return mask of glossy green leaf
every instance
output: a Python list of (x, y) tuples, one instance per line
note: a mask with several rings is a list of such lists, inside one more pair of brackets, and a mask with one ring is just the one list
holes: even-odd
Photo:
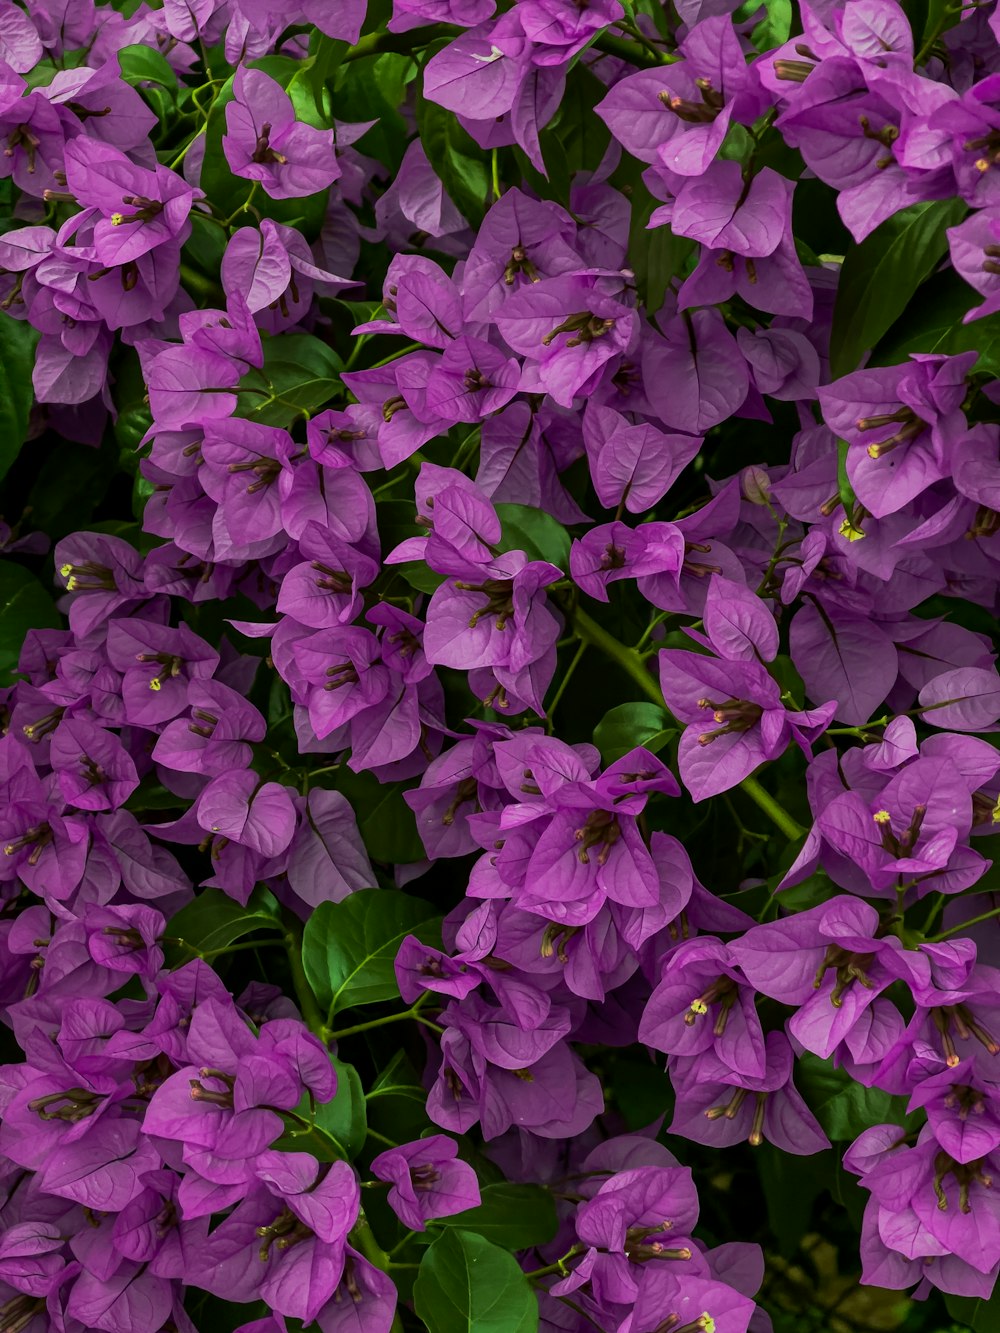
[(512, 1255), (478, 1235), (457, 1229), (447, 1228), (424, 1255), (414, 1287), (415, 1310), (431, 1333), (535, 1333), (538, 1327), (538, 1303), (527, 1279)]
[(358, 1072), (353, 1065), (330, 1056), (337, 1078), (337, 1091), (331, 1102), (313, 1105), (307, 1092), (295, 1110), (295, 1117), (287, 1117), (285, 1131), (273, 1148), (289, 1152), (308, 1152), (322, 1161), (353, 1160), (363, 1148), (367, 1132), (365, 1096)]
[(570, 541), (569, 535), (560, 523), (542, 510), (519, 504), (499, 503), (495, 508), (502, 525), (501, 551), (523, 550), (531, 560), (545, 560), (564, 569), (568, 568)]
[(914, 204), (890, 217), (859, 245), (849, 250), (842, 267), (834, 312), (830, 351), (832, 376), (836, 379), (854, 370), (903, 311), (920, 285), (932, 272), (947, 250), (946, 229), (960, 221), (967, 210), (963, 201), (954, 199)]
[(755, 26), (751, 35), (751, 40), (758, 51), (765, 52), (772, 50), (786, 42), (790, 34), (792, 18), (792, 7), (791, 0), (764, 0), (765, 17)]
[(491, 201), (491, 184), (489, 155), (478, 147), (461, 125), (454, 113), (432, 102), (420, 99), (417, 116), (420, 142), (432, 167), (444, 186), (445, 192), (465, 218), (475, 227), (481, 221)]
[(478, 1207), (438, 1220), (435, 1225), (457, 1227), (476, 1234), (506, 1249), (514, 1251), (545, 1244), (554, 1237), (557, 1227), (557, 1218), (552, 1194), (540, 1186), (510, 1182), (484, 1185), (481, 1191), (482, 1202)]
[[(200, 954), (218, 954), (237, 940), (260, 930), (276, 931), (281, 929), (278, 903), (267, 889), (257, 887), (245, 907), (218, 889), (205, 889), (191, 902), (174, 915), (168, 923), (166, 933), (171, 938), (184, 941)], [(192, 954), (182, 944), (169, 946), (182, 962)]]
[(396, 783), (380, 783), (370, 770), (358, 773), (345, 769), (338, 773), (336, 786), (350, 801), (357, 814), (359, 830), (372, 861), (388, 865), (405, 864), (423, 860), (426, 853), (419, 835), (414, 814), (403, 798), (403, 792), (412, 784)]
[(393, 962), (403, 939), (412, 934), (429, 941), (439, 937), (439, 919), (430, 906), (418, 898), (391, 889), (368, 889), (355, 892), (339, 903), (322, 903), (314, 912), (304, 928), (303, 961), (306, 977), (321, 1006), (333, 1014), (345, 1008), (388, 1000), (399, 997)]
[(948, 1294), (944, 1294), (944, 1302), (950, 1315), (964, 1324), (973, 1333), (996, 1333), (1000, 1325), (1000, 1285), (990, 1298), (961, 1297)]
[(895, 1123), (902, 1124), (905, 1114), (905, 1100), (875, 1087), (868, 1088), (857, 1082), (842, 1068), (835, 1068), (831, 1060), (823, 1060), (807, 1052), (796, 1062), (795, 1079), (796, 1086), (831, 1141), (850, 1141), (875, 1124)]
[(429, 1124), (426, 1112), (426, 1090), (416, 1069), (405, 1052), (400, 1050), (379, 1073), (366, 1096), (369, 1123), (389, 1137), (402, 1141), (411, 1141), (419, 1137)]
[(244, 377), (239, 390), (239, 414), (247, 419), (269, 425), (289, 427), (303, 413), (313, 414), (341, 392), (340, 378), (341, 360), (333, 348), (312, 335), (297, 333), (267, 340), (264, 346), (264, 366), (260, 371), (254, 370)]
[(609, 710), (594, 730), (594, 740), (607, 764), (613, 763), (634, 748), (642, 746), (655, 753), (665, 745), (673, 732), (667, 712), (653, 703), (641, 701), (619, 705)]
[(33, 400), (32, 373), (35, 349), (39, 334), (26, 321), (18, 320), (0, 311), (0, 479), (4, 476), (18, 455), (27, 436), (28, 420)]
[(59, 628), (63, 623), (51, 597), (41, 582), (22, 566), (11, 560), (0, 560), (0, 685), (12, 683), (8, 674), (16, 668), (25, 636), (30, 629)]
[(946, 271), (931, 278), (920, 290), (919, 297), (893, 325), (875, 349), (872, 360), (873, 365), (896, 365), (914, 352), (954, 355), (971, 349), (980, 353), (975, 370), (1000, 376), (1000, 313), (964, 324), (965, 315), (979, 306), (979, 296), (953, 271)]
[(166, 59), (159, 51), (149, 46), (136, 44), (121, 48), (118, 52), (118, 59), (124, 81), (133, 86), (145, 83), (154, 83), (170, 89), (177, 89), (177, 80), (175, 72)]

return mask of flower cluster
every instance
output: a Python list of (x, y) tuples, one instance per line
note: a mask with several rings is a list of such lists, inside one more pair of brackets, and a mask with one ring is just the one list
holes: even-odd
[[(1000, 22), (995, 3), (933, 7), (919, 33), (897, 0), (789, 5), (599, 0), (396, 0), (387, 15), (356, 0), (170, 0), (110, 5), (0, 0), (0, 170), (9, 203), (0, 245), (10, 429), (31, 442), (10, 473), (29, 501), (21, 525), (0, 524), (0, 605), (35, 599), (0, 683), (0, 1013), (19, 1058), (0, 1067), (0, 1327), (12, 1333), (191, 1333), (226, 1301), (247, 1306), (244, 1333), (286, 1333), (288, 1319), (332, 1333), (473, 1329), (495, 1301), (541, 1333), (769, 1333), (760, 1247), (702, 1226), (689, 1161), (744, 1144), (807, 1159), (833, 1148), (869, 1196), (859, 1237), (864, 1282), (930, 1298), (990, 1298), (1000, 1267), (1000, 958), (993, 851), (1000, 822), (1000, 681), (994, 648), (1000, 534)], [(88, 513), (81, 531), (21, 532), (51, 485), (62, 438), (84, 477), (106, 468), (129, 479), (137, 525)], [(619, 1078), (629, 1062), (656, 1091), (633, 1108)], [(32, 571), (55, 577), (55, 607)]]

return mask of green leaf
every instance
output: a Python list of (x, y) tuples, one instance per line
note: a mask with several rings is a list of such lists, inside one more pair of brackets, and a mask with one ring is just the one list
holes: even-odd
[(764, 0), (765, 17), (752, 31), (751, 40), (758, 52), (766, 52), (785, 43), (790, 35), (792, 16), (792, 7), (791, 0)]
[(449, 1228), (438, 1238), (424, 1255), (414, 1287), (415, 1310), (431, 1333), (535, 1333), (538, 1327), (538, 1303), (526, 1277), (511, 1254), (497, 1247), (479, 1235)]
[(173, 90), (177, 88), (177, 79), (174, 71), (166, 59), (159, 51), (147, 46), (137, 44), (121, 48), (118, 52), (118, 59), (124, 81), (133, 86), (151, 82)]
[(337, 1075), (337, 1092), (331, 1102), (313, 1105), (307, 1092), (295, 1110), (299, 1119), (309, 1122), (309, 1130), (289, 1116), (285, 1131), (273, 1148), (284, 1151), (308, 1151), (321, 1161), (354, 1160), (360, 1152), (367, 1136), (366, 1104), (361, 1080), (354, 1066), (331, 1055), (331, 1062)]
[(835, 1068), (831, 1060), (824, 1060), (807, 1052), (796, 1063), (795, 1083), (798, 1089), (832, 1142), (854, 1140), (860, 1133), (874, 1125), (887, 1123), (902, 1124), (905, 1117), (905, 1098), (897, 1097), (875, 1087), (868, 1088), (858, 1083), (842, 1068)]
[(247, 419), (275, 426), (290, 426), (302, 410), (310, 414), (327, 403), (341, 391), (341, 360), (333, 348), (312, 335), (297, 333), (269, 338), (264, 345), (264, 365), (261, 371), (253, 370), (241, 381), (239, 392), (239, 415)]
[(988, 1300), (979, 1298), (954, 1296), (945, 1292), (944, 1300), (948, 1313), (975, 1333), (995, 1333), (1000, 1326), (1000, 1285)]
[(672, 733), (669, 716), (664, 709), (652, 703), (643, 701), (618, 705), (607, 712), (594, 730), (594, 741), (607, 765), (614, 762), (636, 747), (642, 746), (655, 752), (665, 744)]
[(334, 84), (335, 105), (351, 107), (351, 119), (358, 122), (372, 121), (377, 123), (359, 139), (360, 151), (375, 156), (395, 173), (405, 152), (410, 131), (399, 109), (406, 95), (407, 86), (416, 69), (411, 56), (402, 53), (387, 52), (342, 63), (337, 69)]
[(462, 1228), (513, 1252), (545, 1244), (554, 1237), (558, 1223), (553, 1199), (550, 1192), (537, 1185), (503, 1182), (484, 1186), (481, 1191), (481, 1204), (477, 1207), (436, 1221), (436, 1225)]
[(303, 964), (306, 976), (320, 1004), (332, 1015), (345, 1008), (388, 1000), (399, 997), (393, 962), (403, 939), (412, 934), (428, 942), (439, 937), (440, 920), (426, 902), (395, 890), (365, 889), (354, 893), (340, 903), (321, 903), (306, 923), (303, 945)]
[(431, 594), (446, 581), (446, 576), (437, 573), (421, 562), (415, 561), (401, 563), (395, 567), (395, 571), (412, 587), (418, 591)]
[(0, 561), (0, 685), (11, 683), (8, 674), (16, 668), (25, 636), (30, 629), (60, 628), (63, 622), (50, 596), (39, 580), (21, 566), (9, 560)]
[(462, 127), (454, 113), (421, 97), (417, 111), (419, 140), (433, 169), (441, 181), (448, 196), (466, 219), (475, 227), (480, 223), (490, 202), (491, 182), (489, 155), (477, 145)]
[(913, 352), (953, 355), (974, 349), (980, 354), (975, 370), (1000, 376), (1000, 313), (966, 324), (962, 322), (966, 313), (977, 306), (977, 294), (952, 271), (934, 275), (921, 289), (919, 297), (892, 326), (875, 349), (871, 365), (897, 365)]
[(822, 871), (818, 871), (801, 883), (776, 893), (777, 884), (783, 876), (779, 874), (768, 880), (768, 887), (775, 893), (776, 907), (781, 910), (796, 912), (808, 910), (838, 895), (840, 890)]
[(419, 1137), (429, 1124), (426, 1112), (426, 1091), (415, 1068), (404, 1051), (400, 1050), (378, 1076), (366, 1096), (368, 1119), (374, 1128), (384, 1130), (385, 1134), (400, 1141), (412, 1141)]
[(39, 335), (28, 323), (0, 313), (0, 479), (4, 476), (17, 457), (26, 438), (29, 414), (33, 401), (32, 373), (34, 362), (34, 351)]
[(403, 799), (403, 793), (411, 783), (382, 783), (368, 770), (356, 774), (345, 768), (337, 774), (336, 788), (344, 794), (355, 808), (359, 830), (371, 860), (389, 865), (413, 863), (424, 859), (426, 855), (413, 812)]
[(767, 1207), (769, 1225), (777, 1240), (780, 1254), (787, 1259), (796, 1254), (803, 1236), (808, 1232), (815, 1200), (827, 1187), (830, 1153), (823, 1152), (806, 1159), (790, 1156), (767, 1142), (754, 1149), (754, 1158)]
[[(237, 940), (259, 930), (278, 931), (281, 927), (278, 903), (267, 889), (257, 887), (245, 907), (218, 889), (206, 889), (171, 918), (165, 934), (184, 941), (202, 954), (220, 953)], [(171, 947), (183, 961), (189, 954), (180, 946)]]
[(891, 216), (859, 245), (849, 251), (843, 263), (834, 311), (830, 353), (832, 376), (838, 378), (854, 370), (906, 307), (917, 288), (931, 274), (947, 249), (946, 229), (960, 221), (967, 210), (961, 199), (917, 203)]
[(530, 559), (547, 561), (564, 569), (568, 567), (570, 536), (558, 521), (542, 510), (518, 504), (501, 503), (494, 506), (502, 525), (502, 537), (500, 549), (504, 551), (523, 550)]
[[(604, 158), (610, 139), (610, 132), (600, 118), (594, 112), (594, 107), (606, 94), (606, 86), (582, 63), (578, 63), (569, 71), (563, 96), (556, 116), (548, 128), (552, 129), (564, 159), (565, 169), (572, 173), (595, 170)], [(547, 167), (553, 155), (549, 153), (545, 159)]]

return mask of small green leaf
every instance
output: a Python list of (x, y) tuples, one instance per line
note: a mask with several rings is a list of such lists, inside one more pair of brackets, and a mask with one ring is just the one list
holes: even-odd
[(791, 0), (764, 0), (765, 18), (752, 30), (751, 39), (756, 49), (762, 53), (773, 49), (785, 43), (790, 35), (792, 16), (792, 7)]
[(319, 1002), (332, 1015), (342, 1009), (397, 998), (398, 990), (393, 963), (403, 938), (412, 934), (429, 941), (439, 937), (439, 918), (424, 900), (393, 890), (366, 889), (354, 893), (340, 903), (322, 902), (306, 923), (303, 945), (303, 964), (306, 976)]
[(447, 195), (466, 219), (474, 226), (480, 223), (490, 202), (491, 178), (488, 153), (480, 149), (460, 124), (454, 113), (430, 101), (421, 99), (418, 105), (417, 116), (419, 140), (433, 169), (441, 181)]
[(50, 596), (40, 581), (20, 565), (8, 560), (0, 561), (0, 685), (10, 683), (9, 673), (16, 668), (25, 635), (32, 629), (62, 627), (62, 620)]
[[(184, 941), (202, 954), (214, 954), (222, 952), (237, 940), (259, 930), (277, 931), (281, 928), (278, 903), (267, 889), (257, 887), (245, 907), (217, 889), (205, 889), (169, 921), (165, 934)], [(190, 954), (180, 946), (170, 946), (182, 962)]]
[(537, 1185), (503, 1182), (484, 1186), (481, 1191), (481, 1203), (478, 1207), (438, 1220), (436, 1225), (455, 1226), (476, 1234), (508, 1250), (521, 1250), (545, 1244), (554, 1237), (557, 1227), (557, 1219), (554, 1202), (550, 1192)]
[(419, 1137), (429, 1123), (426, 1113), (426, 1091), (415, 1068), (404, 1051), (400, 1050), (378, 1076), (366, 1096), (369, 1123), (397, 1141), (412, 1141)]
[(369, 771), (355, 773), (343, 768), (338, 774), (336, 788), (346, 796), (357, 812), (359, 830), (371, 859), (387, 865), (406, 864), (422, 860), (426, 855), (413, 812), (403, 799), (403, 793), (411, 783), (382, 783)]
[(285, 1131), (272, 1147), (289, 1152), (309, 1152), (320, 1161), (353, 1160), (360, 1152), (367, 1136), (366, 1110), (364, 1093), (360, 1078), (354, 1066), (330, 1056), (337, 1078), (337, 1091), (331, 1102), (314, 1105), (306, 1092), (295, 1111), (295, 1117), (289, 1116), (285, 1122)]
[(124, 81), (133, 86), (150, 82), (172, 89), (178, 88), (176, 74), (164, 56), (158, 51), (148, 46), (136, 44), (121, 48), (118, 52), (118, 59)]
[(1000, 1326), (1000, 1285), (989, 1299), (966, 1297), (944, 1294), (944, 1302), (949, 1313), (954, 1319), (958, 1320), (974, 1333), (995, 1333)]
[(947, 250), (946, 229), (960, 221), (968, 209), (961, 199), (917, 203), (891, 216), (859, 245), (848, 252), (842, 267), (835, 305), (830, 350), (832, 377), (839, 378), (854, 370), (906, 307), (921, 283), (930, 275)]
[(431, 1333), (536, 1333), (538, 1326), (538, 1303), (525, 1275), (511, 1254), (478, 1235), (448, 1227), (424, 1255), (414, 1287), (415, 1310)]
[(665, 710), (650, 702), (634, 702), (616, 706), (608, 712), (594, 730), (594, 742), (598, 747), (606, 763), (613, 763), (638, 746), (643, 746), (654, 753), (665, 745), (674, 731), (669, 725), (669, 717)]
[(803, 1235), (809, 1230), (815, 1200), (828, 1186), (830, 1152), (820, 1153), (806, 1159), (791, 1156), (766, 1142), (754, 1149), (754, 1158), (765, 1199), (770, 1227), (776, 1237), (780, 1254), (787, 1259), (798, 1252)]
[(953, 271), (934, 275), (921, 289), (918, 297), (893, 325), (875, 349), (871, 364), (881, 366), (898, 364), (913, 352), (952, 355), (972, 350), (979, 352), (976, 371), (1000, 376), (1000, 315), (994, 314), (967, 324), (963, 322), (965, 315), (978, 306), (978, 295)]
[(17, 457), (27, 436), (28, 420), (33, 400), (32, 374), (35, 347), (39, 334), (25, 321), (17, 320), (4, 313), (0, 313), (0, 479), (4, 476)]
[(239, 414), (247, 419), (275, 426), (290, 426), (300, 412), (312, 414), (341, 391), (340, 372), (343, 364), (334, 349), (313, 335), (296, 333), (270, 338), (264, 344), (264, 368), (251, 371), (241, 383), (239, 394)]
[(501, 551), (523, 550), (530, 559), (547, 561), (564, 569), (568, 567), (570, 536), (558, 521), (542, 510), (518, 504), (499, 503), (495, 508), (502, 525)]
[(905, 1117), (905, 1098), (895, 1097), (881, 1089), (860, 1085), (842, 1068), (835, 1068), (831, 1060), (823, 1060), (807, 1051), (796, 1063), (796, 1086), (830, 1139), (834, 1141), (850, 1141), (873, 1125), (889, 1123), (902, 1124)]

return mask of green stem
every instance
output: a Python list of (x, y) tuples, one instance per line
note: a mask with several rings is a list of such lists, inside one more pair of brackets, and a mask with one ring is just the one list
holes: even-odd
[[(369, 56), (392, 52), (410, 55), (440, 39), (458, 36), (461, 30), (454, 25), (440, 22), (403, 33), (376, 32), (363, 35), (358, 43), (345, 53), (342, 64)], [(681, 56), (658, 51), (650, 43), (617, 36), (608, 29), (599, 34), (591, 45), (606, 54), (615, 56), (639, 67), (656, 67), (677, 62)]]
[(250, 950), (262, 947), (287, 945), (287, 940), (285, 936), (268, 936), (268, 937), (250, 940), (213, 950), (203, 952), (199, 955), (205, 962), (218, 957), (246, 950)]
[(367, 1135), (376, 1139), (393, 1149), (399, 1146), (396, 1142), (375, 1130), (371, 1126), (367, 1126)]
[(535, 1280), (554, 1273), (559, 1273), (564, 1276), (566, 1275), (565, 1265), (570, 1260), (583, 1252), (586, 1247), (581, 1244), (576, 1244), (559, 1259), (548, 1265), (525, 1273), (525, 1277), (529, 1280)]
[(946, 900), (945, 895), (938, 893), (936, 902), (932, 906), (925, 920), (921, 929), (925, 938), (930, 930), (935, 924), (944, 907)]
[(548, 709), (547, 724), (547, 729), (551, 735), (553, 728), (553, 717), (557, 707), (582, 657), (589, 646), (586, 640), (581, 639), (576, 652), (559, 685)]
[(293, 985), (302, 1015), (310, 1031), (322, 1039), (325, 1028), (322, 1012), (306, 977), (302, 961), (303, 925), (292, 913), (286, 912), (285, 919), (287, 930), (285, 941)]
[[(575, 631), (581, 639), (592, 644), (613, 660), (639, 685), (646, 697), (661, 707), (664, 703), (661, 691), (646, 668), (643, 658), (633, 649), (624, 646), (580, 608), (566, 608)], [(753, 777), (747, 777), (740, 785), (745, 792), (785, 835), (791, 839), (800, 838), (805, 831)]]
[(641, 45), (638, 40), (616, 36), (609, 30), (604, 30), (593, 43), (593, 47), (607, 54), (612, 55), (634, 65), (652, 68), (675, 63), (682, 58), (678, 55), (659, 51), (644, 38)]
[(922, 65), (929, 57), (935, 44), (954, 19), (961, 13), (961, 6), (946, 6), (942, 11), (940, 18), (914, 57), (914, 70)]
[(674, 613), (667, 611), (661, 612), (652, 619), (633, 650), (641, 653), (644, 649), (645, 645), (652, 635), (657, 626), (670, 617)]
[(624, 672), (630, 676), (641, 689), (648, 699), (662, 707), (663, 703), (662, 695), (656, 683), (635, 651), (623, 645), (578, 606), (570, 614), (575, 631), (580, 638), (598, 648), (607, 656), (616, 662)]
[(988, 912), (965, 921), (942, 932), (932, 938), (927, 942), (940, 942), (962, 932), (970, 927), (1000, 916), (1000, 906)]
[(805, 831), (784, 809), (756, 779), (751, 776), (744, 779), (740, 784), (742, 789), (789, 839), (796, 839), (802, 836)]
[(326, 1041), (337, 1040), (405, 1020), (420, 1018), (418, 1011), (421, 1004), (426, 1000), (430, 993), (426, 991), (412, 1007), (402, 1012), (381, 1017), (359, 1023), (347, 1028), (332, 1031), (328, 1028), (324, 1028), (323, 1037)]
[(342, 63), (346, 63), (369, 56), (390, 52), (409, 54), (439, 39), (457, 35), (458, 29), (448, 24), (443, 23), (426, 26), (404, 33), (393, 33), (382, 31), (366, 34), (350, 49), (344, 54)]

